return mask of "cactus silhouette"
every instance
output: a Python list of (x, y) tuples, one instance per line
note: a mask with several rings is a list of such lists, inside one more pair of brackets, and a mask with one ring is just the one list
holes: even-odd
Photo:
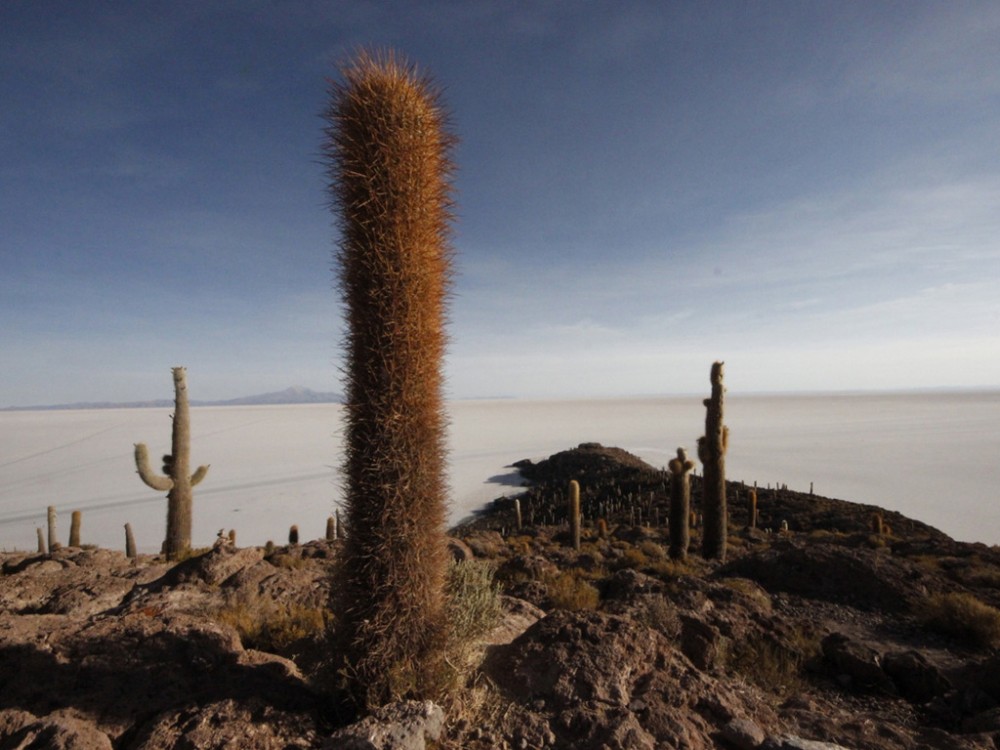
[(137, 555), (136, 544), (132, 527), (130, 523), (126, 523), (124, 526), (126, 538), (126, 557), (130, 559), (136, 559)]
[(81, 546), (81, 531), (82, 513), (78, 510), (72, 511), (71, 520), (71, 527), (68, 546), (77, 548)]
[(670, 538), (669, 555), (672, 559), (686, 560), (690, 539), (690, 473), (694, 467), (694, 463), (688, 459), (685, 449), (678, 448), (676, 457), (669, 462), (668, 467), (670, 471), (669, 540)]
[(706, 433), (698, 442), (699, 458), (703, 465), (703, 512), (704, 520), (702, 542), (702, 554), (707, 559), (725, 560), (727, 539), (727, 516), (725, 470), (725, 456), (728, 445), (728, 428), (723, 424), (724, 406), (723, 362), (715, 362), (711, 369), (711, 398), (703, 400), (706, 407)]
[(175, 559), (191, 547), (193, 487), (200, 483), (207, 473), (209, 466), (201, 466), (191, 475), (190, 470), (190, 420), (185, 367), (172, 368), (175, 391), (175, 409), (173, 417), (171, 454), (163, 456), (163, 476), (155, 474), (149, 467), (148, 454), (145, 444), (135, 444), (135, 460), (137, 472), (144, 483), (153, 489), (168, 492), (167, 531), (163, 550), (169, 559)]
[(338, 575), (341, 647), (352, 679), (349, 687), (360, 706), (369, 708), (399, 697), (429, 695), (435, 690), (445, 630), (443, 609), (447, 559), (444, 532), (446, 513), (446, 422), (442, 394), (446, 296), (450, 285), (451, 151), (454, 139), (446, 129), (446, 117), (434, 85), (394, 54), (361, 52), (340, 69), (343, 81), (332, 85), (324, 152), (328, 160), (331, 196), (341, 233), (338, 256), (339, 284), (346, 306), (345, 502), (346, 542)]
[(579, 551), (581, 546), (581, 522), (580, 499), (580, 487), (577, 480), (571, 480), (569, 483), (569, 504), (568, 511), (569, 517), (571, 542), (574, 549)]

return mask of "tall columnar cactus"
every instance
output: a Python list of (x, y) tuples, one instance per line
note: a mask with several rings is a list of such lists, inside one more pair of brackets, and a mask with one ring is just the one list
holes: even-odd
[(678, 447), (676, 457), (669, 462), (668, 466), (670, 473), (669, 540), (670, 538), (669, 556), (676, 560), (686, 560), (690, 539), (689, 521), (690, 517), (690, 473), (694, 467), (694, 462), (688, 459), (685, 449)]
[(705, 435), (699, 439), (698, 448), (699, 458), (703, 465), (703, 512), (704, 520), (702, 552), (706, 559), (725, 560), (727, 539), (727, 518), (725, 468), (725, 458), (728, 442), (728, 428), (723, 424), (724, 406), (723, 362), (715, 362), (711, 369), (711, 397), (703, 401), (707, 409)]
[(425, 696), (434, 692), (446, 629), (444, 613), (447, 556), (444, 532), (446, 513), (446, 419), (442, 394), (447, 292), (450, 286), (451, 150), (455, 139), (446, 131), (446, 114), (430, 81), (394, 55), (362, 52), (341, 69), (342, 83), (332, 84), (325, 143), (331, 198), (339, 220), (339, 282), (346, 308), (345, 494), (347, 535), (337, 587), (341, 642), (356, 699), (367, 708), (404, 696)]
[(579, 551), (581, 546), (581, 529), (580, 500), (580, 488), (577, 480), (571, 480), (569, 483), (569, 506), (568, 510), (569, 516), (572, 545), (575, 550)]
[(59, 549), (61, 545), (58, 541), (56, 526), (57, 513), (55, 506), (48, 506), (47, 509), (48, 548), (48, 552), (51, 553)]
[(167, 530), (163, 550), (169, 559), (175, 559), (191, 547), (193, 487), (200, 483), (207, 473), (209, 465), (199, 466), (194, 473), (190, 473), (190, 420), (185, 367), (172, 368), (175, 391), (175, 410), (173, 416), (171, 453), (163, 457), (163, 476), (155, 474), (149, 467), (148, 452), (144, 443), (135, 444), (135, 461), (138, 473), (143, 482), (154, 490), (168, 492)]
[(758, 516), (758, 502), (757, 489), (753, 487), (750, 491), (748, 502), (748, 528), (752, 529), (756, 529)]
[(68, 546), (71, 547), (77, 548), (81, 546), (81, 529), (82, 513), (78, 510), (72, 511), (71, 520), (71, 526)]

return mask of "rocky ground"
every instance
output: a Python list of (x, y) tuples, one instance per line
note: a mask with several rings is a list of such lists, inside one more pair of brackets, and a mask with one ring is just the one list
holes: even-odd
[[(1000, 597), (1000, 549), (957, 542), (917, 521), (873, 508), (774, 488), (758, 488), (758, 528), (747, 528), (749, 487), (730, 485), (730, 544), (726, 563), (702, 561), (695, 527), (689, 560), (680, 564), (665, 557), (666, 477), (624, 451), (588, 444), (520, 469), (532, 483), (520, 500), (523, 525), (518, 530), (513, 500), (499, 500), (475, 521), (453, 531), (455, 557), (491, 560), (502, 588), (503, 617), (469, 654), (464, 687), (439, 704), (412, 702), (390, 706), (377, 716), (345, 728), (324, 694), (330, 572), (339, 542), (316, 541), (271, 551), (225, 544), (176, 565), (99, 549), (63, 549), (50, 554), (0, 555), (0, 748), (595, 748), (867, 749), (1000, 748)], [(570, 549), (564, 498), (568, 479), (580, 481), (585, 522), (581, 550)], [(879, 511), (889, 533), (872, 533), (872, 515)], [(701, 489), (695, 476), (692, 491), (697, 512)]]

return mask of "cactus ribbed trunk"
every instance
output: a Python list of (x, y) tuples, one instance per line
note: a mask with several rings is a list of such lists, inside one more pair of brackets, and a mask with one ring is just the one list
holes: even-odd
[(690, 516), (690, 473), (694, 467), (694, 463), (688, 459), (686, 452), (683, 448), (678, 448), (676, 457), (669, 462), (670, 478), (669, 536), (670, 543), (669, 555), (672, 559), (684, 561), (687, 557), (690, 540), (689, 520)]
[(46, 545), (45, 536), (42, 527), (36, 527), (37, 535), (37, 552), (41, 554), (46, 553)]
[(446, 116), (429, 81), (390, 53), (378, 55), (362, 53), (341, 70), (344, 83), (333, 85), (324, 149), (329, 161), (330, 190), (341, 232), (338, 260), (340, 286), (346, 305), (346, 456), (344, 462), (347, 534), (337, 588), (341, 643), (354, 696), (362, 708), (370, 708), (398, 698), (428, 696), (436, 689), (444, 635), (444, 593), (447, 559), (444, 531), (446, 516), (446, 420), (442, 395), (446, 297), (450, 280), (451, 163), (448, 155), (455, 139), (446, 132)]
[(699, 458), (703, 464), (703, 535), (702, 554), (707, 559), (726, 560), (727, 520), (725, 470), (725, 457), (728, 441), (728, 429), (724, 424), (724, 405), (723, 362), (715, 362), (711, 369), (711, 397), (703, 401), (706, 408), (706, 427), (705, 436), (699, 439)]
[(156, 490), (168, 492), (167, 532), (163, 547), (164, 554), (172, 560), (191, 548), (193, 489), (205, 476), (209, 466), (200, 466), (192, 475), (190, 471), (190, 419), (185, 367), (174, 367), (172, 371), (175, 390), (175, 408), (173, 416), (171, 453), (163, 457), (163, 476), (155, 475), (149, 467), (147, 447), (141, 443), (135, 445), (135, 461), (140, 478), (150, 487)]
[(48, 552), (52, 553), (60, 547), (57, 536), (56, 520), (57, 514), (55, 506), (47, 506), (47, 522), (48, 544)]
[(80, 548), (81, 544), (81, 527), (82, 515), (81, 511), (77, 510), (72, 512), (71, 519), (71, 526), (68, 547)]
[(572, 545), (575, 550), (579, 551), (581, 546), (580, 490), (579, 483), (575, 480), (569, 481), (569, 510), (570, 526)]
[(135, 541), (133, 530), (130, 523), (126, 523), (124, 526), (126, 538), (126, 557), (130, 559), (135, 559), (137, 556), (136, 542)]

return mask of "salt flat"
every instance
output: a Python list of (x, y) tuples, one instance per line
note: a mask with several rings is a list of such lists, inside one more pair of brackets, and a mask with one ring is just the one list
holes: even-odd
[[(726, 414), (732, 435), (727, 463), (729, 478), (808, 490), (811, 482), (818, 494), (881, 505), (930, 523), (960, 540), (1000, 543), (1000, 465), (1000, 392), (975, 393), (751, 397), (730, 395)], [(106, 547), (123, 548), (123, 523), (131, 522), (142, 551), (157, 551), (165, 530), (166, 498), (143, 485), (134, 471), (132, 444), (145, 441), (153, 458), (170, 451), (169, 408), (0, 413), (0, 548), (34, 549), (36, 527), (45, 525), (45, 506), (55, 505), (60, 513), (60, 535), (65, 542), (71, 510), (83, 510), (83, 541)], [(195, 491), (194, 544), (209, 545), (220, 529), (236, 529), (240, 545), (285, 541), (290, 524), (297, 524), (304, 539), (318, 537), (342, 496), (337, 469), (342, 453), (342, 407), (335, 405), (192, 407), (192, 464), (211, 463), (207, 478)], [(521, 458), (538, 459), (590, 440), (624, 448), (663, 467), (679, 445), (693, 451), (703, 428), (704, 408), (699, 397), (572, 401), (458, 401), (450, 403), (450, 445), (451, 519), (454, 523), (497, 496), (515, 493), (520, 480), (508, 466)]]

